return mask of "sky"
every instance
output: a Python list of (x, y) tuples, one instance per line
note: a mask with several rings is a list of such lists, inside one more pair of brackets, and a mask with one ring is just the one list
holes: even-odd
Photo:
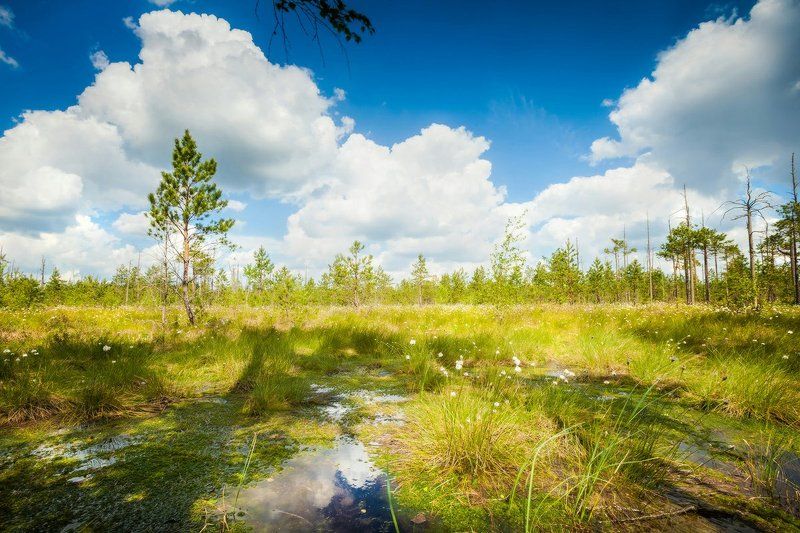
[(204, 154), (219, 161), (218, 182), (231, 202), (225, 214), (237, 219), (232, 235), (240, 249), (219, 257), (220, 267), (248, 262), (253, 250), (263, 244), (278, 263), (317, 274), (355, 239), (362, 240), (388, 272), (401, 277), (421, 252), (436, 273), (485, 263), (510, 216), (525, 218), (524, 247), (534, 262), (568, 240), (577, 241), (583, 258), (601, 255), (610, 238), (625, 235), (643, 252), (648, 219), (656, 246), (683, 203), (679, 192), (686, 184), (693, 216), (743, 239), (743, 229), (721, 217), (720, 204), (740, 194), (746, 167), (759, 187), (786, 193), (790, 153), (800, 148), (800, 1), (764, 0), (757, 2), (507, 2), (496, 5), (463, 1), (353, 2), (374, 22), (375, 34), (342, 47), (330, 36), (315, 44), (298, 26), (288, 26), (289, 47), (271, 41), (270, 2), (205, 0), (44, 1), (0, 0), (0, 245), (22, 270), (35, 271), (43, 258), (70, 275), (110, 275), (119, 264), (154, 257), (142, 212), (170, 158), (172, 139), (190, 128)]

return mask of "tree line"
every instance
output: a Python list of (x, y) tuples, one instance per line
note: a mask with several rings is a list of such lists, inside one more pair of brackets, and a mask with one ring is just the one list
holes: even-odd
[[(273, 305), (288, 310), (304, 305), (430, 304), (435, 303), (509, 304), (551, 302), (572, 304), (591, 303), (702, 302), (734, 308), (752, 307), (778, 302), (800, 304), (797, 249), (800, 232), (800, 213), (794, 155), (791, 159), (789, 201), (774, 206), (772, 193), (754, 190), (748, 171), (742, 197), (726, 203), (723, 217), (741, 221), (747, 232), (747, 250), (743, 250), (727, 235), (693, 218), (685, 188), (681, 223), (672, 227), (658, 249), (651, 246), (648, 219), (645, 261), (640, 263), (637, 249), (630, 245), (624, 229), (621, 237), (612, 237), (603, 258), (595, 258), (583, 269), (576, 242), (569, 241), (535, 264), (528, 264), (523, 246), (524, 217), (511, 217), (486, 266), (433, 275), (423, 254), (409, 268), (410, 276), (394, 282), (359, 240), (335, 257), (318, 280), (296, 274), (286, 267), (275, 265), (264, 248), (259, 248), (248, 265), (219, 268), (215, 259), (221, 250), (235, 248), (227, 236), (236, 221), (220, 216), (227, 203), (213, 179), (217, 166), (215, 159), (204, 160), (188, 130), (174, 143), (172, 172), (163, 172), (159, 187), (149, 195), (149, 234), (158, 244), (159, 260), (143, 270), (139, 264), (121, 265), (109, 280), (89, 276), (66, 281), (55, 267), (45, 280), (45, 260), (38, 275), (21, 273), (0, 249), (0, 307), (22, 308), (37, 305), (160, 305), (165, 323), (169, 306), (181, 304), (190, 322), (209, 305)], [(655, 257), (660, 257), (667, 268), (655, 267)]]

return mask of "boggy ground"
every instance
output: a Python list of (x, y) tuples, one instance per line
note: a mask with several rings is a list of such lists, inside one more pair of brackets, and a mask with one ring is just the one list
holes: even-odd
[(800, 426), (800, 312), (785, 307), (744, 314), (699, 307), (430, 307), (314, 308), (280, 316), (270, 309), (210, 309), (201, 327), (187, 328), (176, 308), (165, 332), (157, 309), (56, 308), (0, 313), (0, 522), (6, 530), (266, 530), (467, 531), (600, 530), (785, 531), (799, 528), (800, 444), (794, 436)]

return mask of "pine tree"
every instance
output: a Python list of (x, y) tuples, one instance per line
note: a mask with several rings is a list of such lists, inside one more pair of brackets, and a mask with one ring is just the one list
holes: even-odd
[(253, 258), (254, 262), (244, 266), (244, 273), (248, 280), (250, 287), (257, 291), (264, 291), (267, 289), (270, 279), (275, 267), (262, 245), (254, 254)]
[(502, 240), (496, 244), (490, 259), (493, 287), (491, 296), (494, 304), (499, 305), (512, 303), (518, 297), (522, 283), (525, 266), (525, 259), (523, 251), (519, 245), (524, 238), (523, 231), (525, 226), (524, 219), (524, 214), (510, 218), (507, 222)]
[(212, 180), (216, 172), (217, 164), (214, 158), (202, 162), (202, 155), (187, 129), (181, 139), (175, 139), (172, 161), (173, 172), (162, 172), (162, 179), (157, 190), (149, 195), (150, 209), (148, 215), (153, 233), (161, 235), (177, 234), (179, 241), (176, 251), (182, 266), (179, 276), (181, 282), (183, 303), (190, 323), (195, 324), (195, 317), (190, 296), (190, 287), (194, 281), (190, 274), (190, 268), (194, 255), (212, 250), (217, 245), (233, 247), (225, 237), (234, 224), (234, 219), (218, 218), (219, 212), (227, 206), (227, 200), (222, 199), (222, 192)]
[(424, 256), (420, 253), (417, 260), (412, 267), (412, 279), (417, 292), (418, 305), (423, 305), (423, 292), (429, 280), (429, 274)]
[(373, 264), (373, 256), (369, 254), (361, 255), (366, 247), (360, 242), (355, 240), (349, 249), (349, 255), (338, 254), (329, 266), (328, 272), (323, 275), (323, 283), (334, 291), (339, 297), (340, 301), (348, 302), (355, 307), (359, 307), (371, 291), (377, 287), (386, 283), (385, 274), (381, 269), (376, 270)]

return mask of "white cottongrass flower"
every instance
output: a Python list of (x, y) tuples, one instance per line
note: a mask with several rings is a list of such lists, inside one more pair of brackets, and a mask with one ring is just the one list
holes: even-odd
[(783, 355), (782, 358), (786, 360), (790, 359), (789, 358), (789, 356), (787, 355)]
[(455, 397), (457, 395), (456, 391), (451, 391), (450, 395), (451, 397)]
[(410, 360), (411, 359), (410, 355), (406, 355), (405, 358), (406, 360)]
[(506, 375), (506, 371), (505, 370), (501, 370), (500, 374), (501, 376), (505, 376)]
[(456, 370), (460, 370), (459, 371), (463, 368), (463, 363), (464, 363), (463, 359), (460, 359), (456, 361), (455, 366)]
[(514, 372), (520, 373), (521, 371), (521, 367), (519, 366), (515, 366), (514, 370), (516, 371)]
[(605, 385), (609, 385), (610, 383), (610, 381), (608, 380), (604, 380), (603, 383)]
[(515, 366), (520, 366), (521, 362), (519, 358), (517, 356), (513, 356), (512, 358), (512, 362), (513, 362)]
[(442, 358), (443, 357), (443, 353), (441, 352), (440, 351), (437, 355), (438, 358)]
[(414, 345), (416, 344), (416, 340), (415, 339), (411, 339), (409, 342), (409, 344), (413, 346)]
[(500, 405), (500, 403), (496, 401), (496, 402), (493, 403), (494, 407), (499, 407)]
[(7, 348), (2, 351), (4, 352), (2, 353), (7, 354), (11, 352), (11, 350)]
[(103, 351), (106, 352), (110, 351), (111, 350), (111, 346), (107, 345), (104, 345), (102, 348)]
[(788, 330), (788, 331), (787, 333), (791, 335), (792, 333), (793, 335), (793, 330)]
[(27, 353), (23, 353), (21, 356), (21, 357), (25, 358), (29, 355)]

